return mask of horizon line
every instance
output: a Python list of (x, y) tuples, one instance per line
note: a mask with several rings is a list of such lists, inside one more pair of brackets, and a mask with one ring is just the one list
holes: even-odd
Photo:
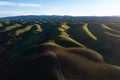
[(46, 15), (21, 15), (9, 16), (1, 16), (0, 18), (12, 17), (25, 16), (62, 16), (60, 17), (65, 16), (78, 17), (120, 17), (120, 15), (102, 15), (104, 16), (98, 15), (60, 15), (58, 14), (54, 15), (50, 15), (44, 14)]

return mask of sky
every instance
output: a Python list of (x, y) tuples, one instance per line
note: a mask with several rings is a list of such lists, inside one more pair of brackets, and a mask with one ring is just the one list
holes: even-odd
[(0, 0), (0, 17), (14, 16), (25, 15), (63, 15), (80, 16), (120, 16), (120, 0)]

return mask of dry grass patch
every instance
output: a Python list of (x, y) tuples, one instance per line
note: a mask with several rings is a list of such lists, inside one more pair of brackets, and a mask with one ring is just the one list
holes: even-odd
[(2, 25), (4, 24), (0, 23), (0, 27), (4, 26)]
[(23, 33), (30, 30), (33, 26), (34, 25), (30, 25), (28, 26), (23, 29), (17, 30), (16, 32), (16, 36), (18, 36)]
[(61, 32), (60, 34), (63, 35), (68, 36), (70, 35), (65, 32)]
[(70, 42), (75, 44), (81, 47), (86, 47), (84, 45), (80, 43), (68, 36), (64, 35), (59, 35), (59, 37), (61, 40)]
[(15, 28), (17, 28), (23, 25), (19, 24), (15, 23), (17, 24), (15, 24), (11, 26), (6, 27), (3, 31), (3, 32), (11, 30)]
[(54, 40), (49, 40), (45, 43), (42, 44), (45, 45), (49, 45), (47, 46), (51, 45), (49, 46), (61, 47), (62, 49), (62, 46), (61, 46), (57, 44), (56, 44)]
[(69, 33), (68, 35), (66, 31), (71, 27), (67, 26), (67, 24), (66, 23), (62, 23), (62, 25), (57, 29), (60, 31), (60, 35), (70, 36), (69, 35)]
[(70, 27), (66, 24), (68, 23), (62, 23), (60, 27), (57, 29), (62, 32), (68, 30)]
[(110, 30), (115, 32), (120, 33), (120, 31), (115, 30), (109, 27), (105, 24), (101, 24), (101, 26), (105, 29)]
[(90, 37), (96, 41), (97, 40), (96, 36), (93, 35), (88, 28), (88, 24), (86, 23), (85, 23), (82, 28), (83, 28), (83, 29), (88, 35)]
[(61, 39), (59, 40), (66, 41), (69, 43), (69, 42), (81, 47), (86, 47), (84, 45), (71, 38), (67, 32), (67, 31), (70, 27), (66, 24), (68, 23), (62, 23), (60, 27), (57, 29), (60, 31), (60, 35), (58, 37)]
[(3, 22), (6, 24), (10, 24), (10, 22), (11, 21), (7, 20)]
[(38, 32), (42, 32), (43, 30), (39, 24), (34, 24), (37, 28), (36, 32), (37, 31)]
[(115, 37), (120, 37), (120, 35), (113, 34), (108, 32), (104, 32), (107, 34)]
[(68, 23), (62, 23), (62, 25), (60, 27), (63, 29), (68, 30), (70, 27), (66, 24)]
[(101, 24), (101, 26), (105, 29), (112, 30), (113, 32), (113, 29), (112, 29), (105, 24)]

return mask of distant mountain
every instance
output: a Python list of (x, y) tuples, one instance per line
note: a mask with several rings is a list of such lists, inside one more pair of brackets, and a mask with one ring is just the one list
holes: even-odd
[(72, 18), (72, 16), (60, 16), (52, 15), (53, 16), (43, 15), (39, 16), (35, 15), (30, 15), (26, 16), (18, 16), (8, 17), (0, 18), (0, 20), (22, 20), (20, 19), (25, 20), (50, 20), (58, 18), (62, 19), (64, 17), (64, 19), (68, 18)]
[(120, 16), (101, 16), (103, 17), (95, 16), (64, 16), (54, 15), (48, 16), (50, 15), (40, 15), (42, 16), (34, 15), (29, 15), (27, 16), (20, 16), (6, 17), (0, 18), (0, 20), (30, 20), (28, 21), (37, 20), (73, 20), (71, 19), (75, 20), (75, 19), (83, 21), (92, 21), (90, 20), (95, 21), (97, 21), (95, 20), (100, 21), (120, 21)]

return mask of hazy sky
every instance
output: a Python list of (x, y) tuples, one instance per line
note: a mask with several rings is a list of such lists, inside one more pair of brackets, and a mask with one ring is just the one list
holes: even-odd
[(116, 16), (120, 15), (120, 0), (0, 0), (0, 17), (9, 16), (26, 15), (64, 15), (81, 16), (110, 16), (115, 15), (113, 16), (117, 15)]

